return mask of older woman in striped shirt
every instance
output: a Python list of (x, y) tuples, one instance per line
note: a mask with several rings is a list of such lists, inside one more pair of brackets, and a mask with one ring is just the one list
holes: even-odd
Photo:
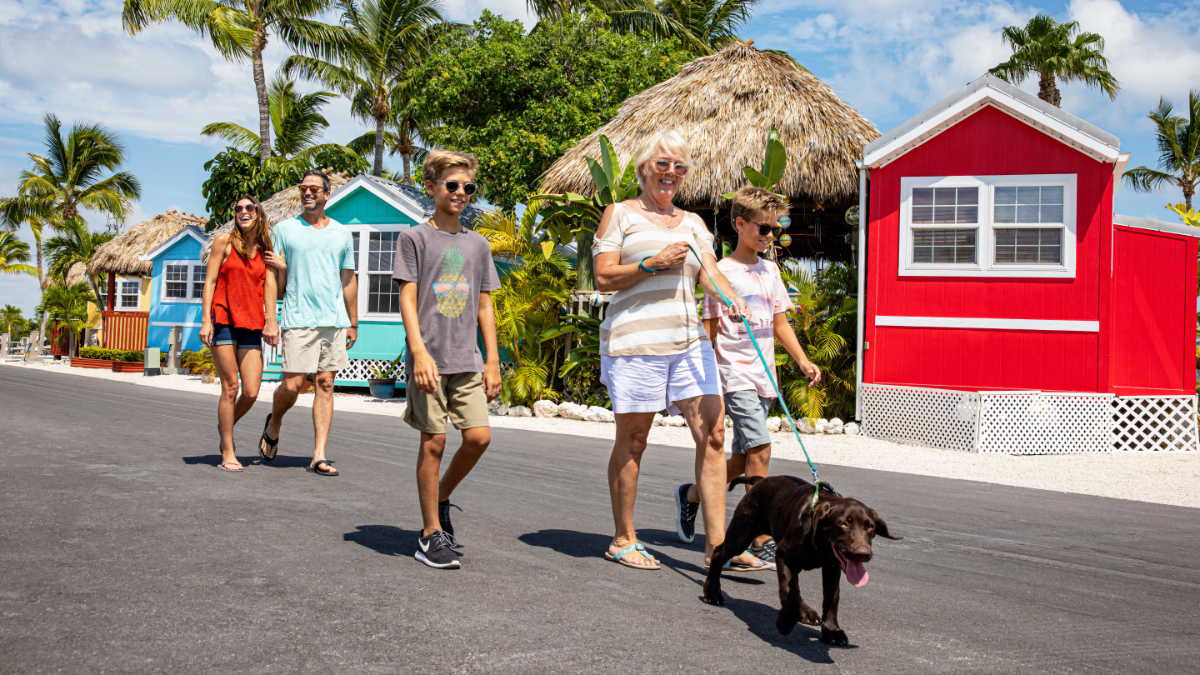
[(593, 243), (595, 277), (600, 290), (614, 292), (600, 332), (601, 380), (608, 389), (616, 420), (616, 442), (607, 468), (616, 534), (604, 557), (637, 569), (660, 569), (659, 563), (637, 540), (633, 519), (640, 463), (655, 414), (665, 409), (683, 415), (696, 443), (696, 471), (706, 535), (706, 562), (724, 538), (726, 505), (723, 406), (715, 357), (696, 308), (695, 289), (698, 282), (709, 295), (720, 289), (732, 302), (731, 315), (736, 319), (749, 309), (717, 269), (712, 236), (699, 216), (672, 205), (691, 164), (687, 143), (673, 130), (654, 134), (635, 156), (636, 173), (643, 190), (641, 196), (606, 208)]

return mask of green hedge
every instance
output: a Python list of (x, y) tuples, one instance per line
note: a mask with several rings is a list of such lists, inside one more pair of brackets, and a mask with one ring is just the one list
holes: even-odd
[[(144, 362), (144, 351), (132, 351), (114, 350), (95, 347), (87, 347), (79, 349), (79, 358), (129, 362)], [(160, 362), (165, 362), (167, 354), (160, 352)]]

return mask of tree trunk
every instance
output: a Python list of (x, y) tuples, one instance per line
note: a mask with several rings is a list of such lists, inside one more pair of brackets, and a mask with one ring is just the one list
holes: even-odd
[(1057, 107), (1061, 107), (1061, 96), (1056, 84), (1056, 80), (1054, 74), (1049, 74), (1040, 76), (1039, 85), (1039, 97), (1040, 99)]
[(258, 102), (260, 122), (260, 164), (264, 165), (271, 156), (271, 125), (268, 95), (262, 61), (262, 50), (255, 48), (252, 53), (253, 75), (256, 87)]
[(594, 239), (594, 232), (583, 230), (577, 235), (577, 291), (595, 291), (595, 281), (592, 256), (591, 252)]
[[(39, 290), (42, 295), (42, 303), (44, 307), (44, 290), (42, 286), (43, 276), (43, 254), (40, 236), (35, 235), (35, 242), (37, 249), (37, 258), (39, 285)], [(47, 318), (47, 313), (44, 309), (41, 313), (39, 329), (39, 335), (44, 335), (45, 331), (45, 326)]]
[(386, 118), (385, 116), (376, 117), (377, 127), (375, 142), (375, 156), (372, 174), (378, 177), (382, 175), (382, 163), (384, 147), (384, 141)]
[(404, 176), (403, 183), (411, 185), (413, 182), (411, 176), (411, 163), (412, 153), (403, 153), (402, 155)]

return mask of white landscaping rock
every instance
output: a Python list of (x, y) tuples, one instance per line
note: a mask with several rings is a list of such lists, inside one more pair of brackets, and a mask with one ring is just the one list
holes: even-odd
[(583, 420), (588, 407), (570, 402), (564, 402), (559, 405), (558, 410), (559, 415), (564, 418), (574, 420)]
[(489, 408), (490, 415), (499, 416), (506, 416), (508, 412), (509, 408), (508, 406), (497, 399)]
[(823, 418), (819, 418), (816, 423), (816, 433), (824, 433), (829, 424), (829, 420)]
[(817, 428), (814, 424), (811, 424), (808, 418), (796, 418), (795, 423), (797, 428), (801, 433), (808, 434), (813, 434), (818, 433)]
[(518, 417), (532, 417), (533, 415), (529, 407), (521, 406), (511, 406), (507, 412), (507, 416)]
[(775, 432), (779, 431), (782, 427), (783, 418), (777, 417), (771, 417), (767, 419), (767, 427), (769, 432)]
[(686, 421), (682, 416), (676, 415), (678, 416), (671, 416), (665, 417), (662, 421), (663, 426), (681, 427), (686, 426)]
[(548, 400), (541, 400), (536, 402), (533, 407), (534, 416), (541, 418), (550, 418), (559, 416), (559, 406), (553, 402)]
[(652, 426), (662, 426), (664, 418), (661, 414), (656, 413), (654, 417), (652, 422)]
[(615, 422), (614, 413), (607, 409), (596, 406), (589, 407), (585, 415), (585, 420), (593, 422), (602, 422), (611, 423)]
[(824, 432), (826, 434), (842, 434), (843, 432), (844, 425), (841, 419), (837, 418), (833, 418), (828, 422)]
[(844, 435), (859, 435), (860, 431), (860, 428), (858, 424), (853, 422), (850, 422), (844, 425)]

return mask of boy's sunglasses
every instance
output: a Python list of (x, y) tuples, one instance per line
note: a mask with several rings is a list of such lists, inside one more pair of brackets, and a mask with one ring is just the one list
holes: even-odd
[(443, 183), (449, 193), (457, 193), (460, 186), (462, 187), (464, 192), (467, 196), (471, 196), (475, 194), (477, 190), (477, 185), (473, 183), (460, 183), (457, 181), (450, 180), (446, 181), (440, 180), (434, 180), (433, 183)]
[(314, 194), (325, 191), (323, 186), (311, 186), (301, 185), (298, 186), (301, 193), (312, 193)]
[(240, 213), (244, 211), (253, 212), (257, 209), (254, 205), (242, 206), (241, 204), (234, 207), (234, 213)]
[(764, 236), (768, 234), (773, 234), (777, 239), (784, 229), (776, 224), (768, 224), (756, 223), (752, 221), (745, 221), (758, 227), (759, 235)]
[[(656, 170), (660, 173), (666, 173), (670, 168), (672, 163), (667, 160), (657, 160), (655, 163)], [(676, 175), (683, 176), (687, 174), (689, 167), (685, 164), (677, 161), (674, 165)]]

